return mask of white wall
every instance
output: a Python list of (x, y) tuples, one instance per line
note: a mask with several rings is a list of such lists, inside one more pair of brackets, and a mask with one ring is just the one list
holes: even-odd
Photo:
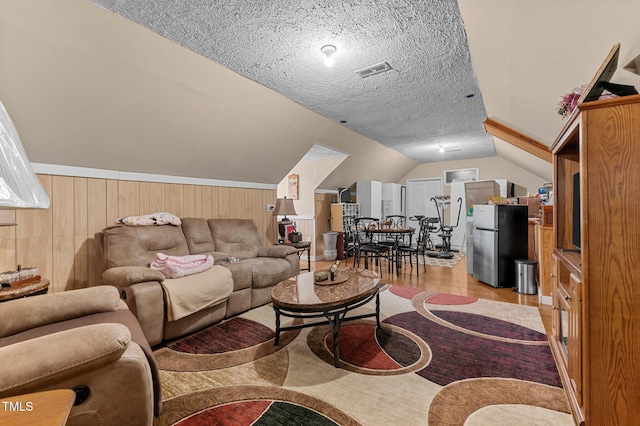
[[(419, 165), (403, 178), (399, 183), (405, 184), (407, 179), (438, 177), (442, 178), (445, 170), (450, 170), (470, 168), (479, 168), (479, 180), (496, 179), (505, 179), (516, 184), (525, 187), (533, 196), (544, 183), (552, 182), (552, 165), (548, 163), (549, 175), (545, 177), (536, 176), (524, 170), (512, 163), (499, 157), (489, 157), (479, 159), (432, 163), (427, 163)], [(445, 185), (444, 189), (445, 195), (450, 195), (450, 187)]]
[[(382, 183), (382, 197), (383, 207), (382, 216), (395, 215), (401, 215), (406, 213), (403, 210), (404, 206), (402, 204), (402, 185), (394, 183)], [(387, 213), (385, 210), (386, 204), (384, 203), (388, 203), (389, 210)]]
[(311, 217), (315, 216), (315, 208), (314, 195), (315, 191), (323, 180), (337, 167), (344, 161), (346, 157), (337, 157), (320, 160), (302, 162), (297, 164), (283, 179), (277, 186), (277, 197), (281, 198), (288, 195), (288, 174), (299, 174), (299, 198), (294, 203), (298, 216), (305, 216)]
[(356, 202), (360, 204), (360, 210), (361, 216), (367, 217), (380, 218), (382, 217), (382, 183), (378, 181), (358, 181), (356, 184)]

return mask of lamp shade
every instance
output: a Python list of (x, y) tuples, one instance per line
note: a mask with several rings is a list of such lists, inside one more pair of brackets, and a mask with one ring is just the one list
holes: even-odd
[(48, 208), (50, 203), (48, 196), (32, 169), (15, 127), (7, 112), (0, 101), (0, 208)]
[(287, 199), (286, 197), (281, 199), (277, 199), (276, 205), (274, 210), (273, 215), (280, 216), (284, 216), (291, 215), (295, 215), (297, 214), (295, 209), (294, 204), (292, 199)]

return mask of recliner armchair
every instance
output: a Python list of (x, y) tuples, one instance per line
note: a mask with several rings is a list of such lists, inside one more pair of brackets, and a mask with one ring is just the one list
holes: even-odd
[(77, 398), (66, 425), (122, 424), (135, 425), (152, 425), (154, 416), (159, 416), (162, 403), (158, 372), (151, 350), (136, 319), (119, 296), (118, 290), (110, 285), (29, 297), (0, 303), (0, 356), (3, 366), (0, 370), (0, 398), (54, 389), (74, 389)]

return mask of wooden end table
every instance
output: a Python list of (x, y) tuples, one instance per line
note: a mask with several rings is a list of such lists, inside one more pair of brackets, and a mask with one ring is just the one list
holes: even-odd
[[(372, 271), (347, 268), (341, 272), (348, 275), (348, 279), (342, 283), (330, 285), (322, 285), (314, 283), (314, 272), (305, 273), (277, 284), (272, 290), (271, 294), (276, 318), (276, 330), (275, 345), (279, 344), (280, 332), (285, 331), (330, 324), (333, 341), (334, 363), (335, 368), (340, 368), (339, 349), (339, 333), (342, 322), (371, 317), (376, 317), (377, 328), (381, 326), (379, 317), (380, 309), (379, 290), (383, 285), (379, 283), (379, 276)], [(281, 316), (304, 319), (323, 317), (327, 320), (282, 327), (280, 319)], [(375, 298), (375, 312), (346, 318), (348, 312), (364, 305)]]
[(58, 389), (17, 396), (4, 398), (0, 400), (0, 424), (7, 426), (21, 426), (25, 425), (36, 426), (61, 426), (66, 424), (67, 419), (75, 401), (75, 392), (70, 389)]
[(302, 254), (302, 253), (307, 252), (307, 268), (302, 268), (299, 270), (303, 271), (301, 270), (311, 271), (311, 261), (310, 252), (311, 242), (309, 241), (299, 241), (301, 242), (291, 243), (291, 246), (296, 248), (298, 251), (298, 255), (300, 259)]
[(301, 271), (307, 270), (305, 271), (311, 271), (311, 259), (310, 255), (311, 241), (300, 241), (300, 242), (278, 243), (278, 245), (287, 245), (296, 248), (299, 259), (300, 259), (302, 254), (306, 251), (307, 253), (307, 268), (300, 268)]
[(48, 279), (42, 279), (41, 279), (12, 287), (4, 287), (0, 288), (0, 302), (11, 300), (19, 298), (47, 293), (50, 282)]

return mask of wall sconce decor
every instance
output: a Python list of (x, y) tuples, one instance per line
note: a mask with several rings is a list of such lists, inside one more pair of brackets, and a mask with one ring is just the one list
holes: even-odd
[(299, 197), (299, 175), (297, 174), (292, 174), (288, 176), (288, 189), (289, 197), (294, 200), (297, 200)]

